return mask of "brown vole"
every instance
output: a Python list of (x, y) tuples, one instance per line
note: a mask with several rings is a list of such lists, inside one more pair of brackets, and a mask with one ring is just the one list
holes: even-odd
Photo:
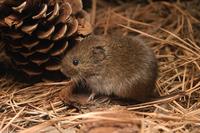
[(157, 62), (155, 57), (151, 49), (147, 46), (144, 43), (141, 39), (137, 38), (113, 36), (103, 36), (91, 35), (77, 44), (71, 49), (68, 52), (62, 61), (62, 66), (61, 70), (65, 75), (69, 77), (78, 84), (86, 85), (93, 93), (107, 95), (113, 95), (117, 96), (121, 98), (134, 99), (139, 101), (143, 101), (151, 97), (154, 91), (154, 88), (157, 75)]

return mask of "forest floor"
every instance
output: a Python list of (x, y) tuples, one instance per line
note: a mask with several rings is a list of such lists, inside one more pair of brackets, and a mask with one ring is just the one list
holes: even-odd
[(59, 93), (62, 89), (67, 88), (69, 84), (68, 81), (56, 83), (38, 83), (33, 85), (29, 85), (17, 82), (10, 76), (6, 75), (1, 76), (0, 81), (0, 133), (9, 133), (13, 132), (28, 133), (42, 132), (43, 133), (73, 133), (77, 132), (86, 133), (102, 133), (106, 132), (125, 133), (173, 133), (196, 133), (200, 132), (200, 2), (197, 0), (167, 2), (167, 1), (145, 2), (137, 0), (133, 2), (129, 1), (125, 2), (118, 0), (111, 2), (107, 0), (93, 0), (93, 3), (89, 11), (91, 15), (91, 23), (93, 24), (95, 34), (119, 34), (122, 36), (130, 35), (135, 36), (139, 36), (144, 39), (147, 44), (152, 48), (159, 62), (159, 76), (156, 83), (156, 89), (161, 96), (177, 93), (168, 98), (145, 103), (128, 103), (102, 96), (99, 97), (90, 102), (87, 102), (88, 95), (79, 95), (79, 101), (73, 105), (69, 106), (64, 104), (59, 97)]

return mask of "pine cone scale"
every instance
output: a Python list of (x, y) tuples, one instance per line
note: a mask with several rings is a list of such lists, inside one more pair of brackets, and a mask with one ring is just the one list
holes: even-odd
[(10, 42), (10, 46), (9, 44), (8, 48), (14, 50), (12, 51), (16, 52), (20, 49), (22, 48), (21, 43), (17, 42)]
[[(34, 48), (36, 52), (43, 53), (45, 54), (46, 53), (52, 49), (54, 45), (55, 44), (50, 42), (50, 44), (47, 43), (49, 42), (44, 42), (43, 46), (42, 44), (40, 45), (38, 45)], [(42, 41), (41, 43), (43, 43)]]
[(59, 15), (60, 14), (57, 19), (56, 22), (56, 24), (61, 23), (66, 23), (66, 22), (72, 13), (72, 9), (70, 5), (69, 4), (68, 2), (65, 6), (66, 7), (61, 8)]
[(24, 22), (20, 20), (14, 15), (11, 15), (7, 16), (4, 20), (5, 23), (10, 27), (14, 26), (16, 29), (20, 27), (23, 23)]
[(20, 13), (23, 11), (27, 3), (25, 0), (24, 2), (19, 5), (20, 6), (12, 7), (12, 9)]
[(25, 46), (24, 47), (29, 49), (29, 50), (35, 46), (36, 46), (41, 42), (37, 40), (29, 40), (27, 41), (22, 41), (21, 45)]
[(69, 29), (67, 33), (67, 36), (70, 36), (75, 33), (78, 29), (78, 20), (77, 20), (73, 18), (72, 18), (68, 21), (68, 25)]
[(37, 65), (29, 63), (30, 64), (23, 66), (19, 66), (23, 69), (21, 70), (24, 71), (27, 75), (32, 76), (37, 76), (42, 74), (43, 72), (42, 71)]
[(51, 53), (51, 56), (58, 56), (64, 54), (65, 50), (65, 48), (66, 50), (68, 46), (68, 42), (67, 41), (63, 41), (63, 42), (56, 43), (54, 49), (53, 47), (50, 53)]
[(51, 71), (56, 71), (60, 70), (61, 66), (60, 64), (52, 63), (51, 64), (49, 63), (45, 68), (46, 70)]
[(24, 33), (20, 32), (13, 31), (9, 31), (4, 33), (5, 38), (9, 37), (10, 38), (15, 40), (20, 39), (24, 37)]
[(65, 35), (67, 31), (67, 25), (66, 24), (62, 24), (59, 26), (57, 26), (55, 31), (52, 37), (52, 40), (56, 41), (57, 40), (62, 39)]
[(37, 34), (36, 32), (38, 38), (41, 39), (48, 39), (50, 36), (55, 30), (55, 26), (51, 25), (53, 26), (50, 26), (47, 30), (43, 31), (38, 30)]
[(45, 5), (41, 5), (43, 6), (40, 12), (32, 17), (32, 19), (39, 19), (44, 18), (48, 15), (46, 14), (48, 7), (47, 9), (47, 4), (43, 4)]
[(18, 51), (20, 54), (21, 55), (27, 58), (28, 57), (35, 53), (35, 51), (31, 51), (25, 48), (22, 48), (19, 50)]
[(13, 61), (18, 65), (27, 65), (28, 63), (27, 64), (27, 59), (23, 56), (19, 54), (15, 53), (11, 53), (14, 54), (12, 55), (16, 57), (12, 59), (14, 60)]
[(59, 15), (59, 4), (57, 2), (54, 7), (54, 9), (52, 13), (46, 16), (48, 17), (47, 20), (47, 21), (51, 21), (56, 17)]
[(26, 25), (25, 27), (25, 25), (21, 27), (21, 30), (26, 33), (30, 35), (31, 35), (34, 30), (38, 27), (38, 24), (36, 23), (32, 25)]
[(32, 62), (38, 65), (40, 65), (46, 63), (49, 59), (50, 58), (46, 55), (41, 53), (37, 53), (32, 55), (28, 58), (32, 61), (30, 62)]

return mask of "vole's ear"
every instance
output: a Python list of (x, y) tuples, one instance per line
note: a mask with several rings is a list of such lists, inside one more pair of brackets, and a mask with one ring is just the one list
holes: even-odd
[(96, 63), (103, 61), (106, 56), (104, 47), (102, 46), (95, 46), (97, 47), (93, 47), (92, 52), (92, 58), (95, 64)]

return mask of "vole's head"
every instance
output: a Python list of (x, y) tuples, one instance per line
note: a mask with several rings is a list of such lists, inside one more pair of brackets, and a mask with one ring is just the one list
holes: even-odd
[(61, 69), (62, 73), (69, 77), (74, 78), (80, 78), (84, 79), (90, 76), (97, 74), (99, 67), (100, 69), (101, 64), (104, 60), (106, 56), (105, 49), (106, 39), (103, 38), (105, 37), (95, 36), (91, 36), (77, 43), (73, 48), (69, 50), (65, 56), (62, 61), (62, 65)]

